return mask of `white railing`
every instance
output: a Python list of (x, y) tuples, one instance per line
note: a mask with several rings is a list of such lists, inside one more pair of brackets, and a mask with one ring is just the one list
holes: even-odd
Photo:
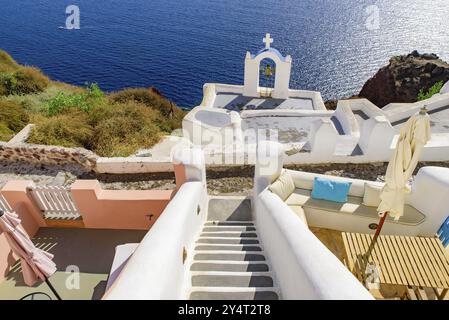
[(34, 186), (28, 189), (38, 207), (39, 207), (45, 218), (50, 219), (56, 219), (73, 220), (78, 219), (81, 217), (77, 208), (73, 200), (69, 189), (61, 186)]
[(11, 212), (12, 210), (12, 209), (9, 205), (5, 198), (4, 198), (2, 194), (0, 194), (0, 210), (5, 211)]

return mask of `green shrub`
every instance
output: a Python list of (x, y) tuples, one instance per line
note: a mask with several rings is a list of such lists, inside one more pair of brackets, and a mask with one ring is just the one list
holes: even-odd
[(7, 141), (12, 138), (13, 135), (18, 132), (29, 123), (29, 117), (25, 110), (21, 105), (11, 101), (0, 100), (0, 140)]
[(4, 73), (0, 73), (0, 96), (5, 96), (13, 94), (17, 85), (17, 81), (13, 73), (3, 72)]
[(158, 127), (163, 131), (168, 133), (175, 129), (180, 128), (182, 123), (182, 120), (185, 115), (184, 111), (179, 108), (161, 95), (156, 89), (152, 88), (148, 89), (142, 88), (130, 88), (111, 94), (108, 99), (114, 103), (122, 103), (133, 102), (142, 104), (160, 113), (157, 123)]
[(418, 101), (421, 101), (426, 100), (430, 98), (436, 94), (440, 92), (444, 85), (443, 81), (440, 81), (436, 83), (427, 91), (429, 92), (424, 92), (424, 89), (421, 89), (418, 94)]
[(93, 136), (93, 129), (87, 122), (87, 117), (85, 113), (80, 112), (60, 115), (48, 118), (43, 118), (41, 122), (37, 123), (35, 128), (31, 132), (28, 142), (32, 143), (48, 145), (54, 145), (66, 147), (88, 147)]
[(160, 140), (160, 131), (156, 124), (156, 118), (155, 111), (150, 109), (143, 105), (135, 103), (105, 105), (95, 109), (89, 113), (89, 123), (95, 126), (91, 149), (101, 156), (128, 156), (134, 153), (141, 148), (150, 148)]
[(0, 95), (24, 95), (38, 93), (44, 91), (47, 87), (49, 85), (50, 81), (46, 76), (42, 74), (40, 70), (33, 67), (21, 67), (20, 69), (14, 72), (0, 72)]
[(87, 87), (86, 92), (73, 94), (68, 94), (62, 91), (58, 93), (53, 97), (47, 101), (46, 105), (47, 111), (49, 116), (51, 116), (63, 113), (70, 109), (75, 109), (87, 112), (104, 101), (105, 96), (97, 84), (92, 84)]

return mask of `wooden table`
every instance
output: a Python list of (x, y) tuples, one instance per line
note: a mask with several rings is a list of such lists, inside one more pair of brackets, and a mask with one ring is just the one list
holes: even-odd
[[(368, 262), (376, 265), (379, 269), (380, 284), (402, 285), (411, 288), (430, 288), (441, 290), (437, 295), (439, 299), (444, 298), (449, 288), (449, 258), (439, 238), (397, 236), (380, 235)], [(359, 280), (366, 281), (366, 274), (363, 269), (365, 253), (367, 252), (374, 235), (353, 233), (342, 233), (343, 240), (348, 259), (348, 266)]]

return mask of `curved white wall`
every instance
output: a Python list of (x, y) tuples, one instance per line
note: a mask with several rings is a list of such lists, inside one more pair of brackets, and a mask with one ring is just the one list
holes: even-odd
[(446, 82), (442, 89), (441, 88), (440, 94), (449, 94), (449, 81), (447, 82)]
[(269, 259), (278, 282), (283, 299), (291, 300), (296, 299), (306, 300), (310, 299), (339, 300), (345, 299), (352, 300), (374, 300), (372, 296), (354, 276), (347, 269), (313, 234), (307, 227), (288, 207), (281, 199), (269, 191), (266, 190), (256, 197), (255, 219), (259, 235)]
[[(146, 300), (183, 299), (186, 269), (187, 263), (183, 263), (183, 249), (190, 249), (204, 221), (207, 210), (206, 205), (206, 197), (202, 182), (186, 182), (180, 189), (139, 245), (119, 276), (107, 293), (105, 294), (104, 299), (111, 300)], [(201, 212), (197, 214), (197, 207), (201, 206)]]

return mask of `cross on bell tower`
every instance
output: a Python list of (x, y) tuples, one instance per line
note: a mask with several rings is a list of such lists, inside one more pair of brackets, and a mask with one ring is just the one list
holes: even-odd
[(292, 59), (290, 55), (284, 56), (277, 50), (271, 48), (271, 44), (275, 41), (271, 37), (270, 33), (267, 33), (263, 40), (265, 44), (265, 48), (259, 51), (254, 55), (249, 52), (246, 53), (245, 62), (243, 96), (248, 97), (262, 97), (262, 90), (267, 89), (260, 84), (260, 73), (262, 61), (268, 59), (275, 63), (274, 88), (272, 91), (271, 97), (277, 99), (286, 99), (290, 96), (289, 87), (292, 63)]
[(263, 42), (264, 42), (266, 47), (264, 48), (269, 49), (270, 49), (271, 44), (274, 42), (273, 38), (271, 38), (270, 33), (267, 33), (264, 39), (263, 38)]

